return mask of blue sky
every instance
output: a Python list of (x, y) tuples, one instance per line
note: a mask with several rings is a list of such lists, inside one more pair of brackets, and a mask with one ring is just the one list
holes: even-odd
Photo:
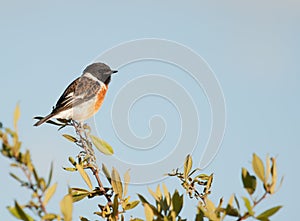
[[(295, 220), (297, 216), (297, 186), (300, 120), (299, 91), (299, 35), (300, 3), (294, 0), (282, 1), (225, 1), (221, 2), (189, 1), (132, 1), (101, 3), (97, 1), (53, 1), (45, 2), (28, 0), (30, 1), (1, 1), (0, 13), (1, 41), (0, 40), (1, 76), (0, 98), (2, 102), (0, 110), (0, 121), (8, 126), (12, 125), (12, 114), (16, 103), (20, 102), (22, 113), (20, 124), (20, 135), (23, 142), (23, 147), (31, 149), (33, 160), (40, 169), (42, 174), (47, 172), (51, 161), (55, 164), (54, 175), (59, 184), (58, 192), (50, 205), (53, 210), (59, 209), (54, 202), (60, 200), (67, 190), (67, 186), (85, 185), (78, 176), (68, 174), (60, 168), (68, 164), (67, 159), (69, 155), (76, 155), (78, 151), (60, 136), (56, 129), (50, 126), (32, 128), (33, 116), (47, 114), (67, 85), (80, 74), (84, 67), (105, 51), (123, 42), (144, 38), (157, 38), (168, 39), (187, 46), (203, 57), (213, 71), (222, 88), (226, 102), (227, 123), (224, 137), (219, 153), (204, 172), (215, 174), (212, 198), (216, 201), (223, 195), (226, 201), (234, 191), (239, 196), (247, 195), (241, 188), (240, 171), (241, 166), (251, 168), (250, 161), (253, 151), (263, 157), (269, 154), (278, 158), (279, 175), (284, 175), (285, 179), (283, 186), (277, 194), (263, 203), (261, 209), (280, 204), (285, 207), (271, 220)], [(121, 156), (127, 160), (148, 161), (152, 159), (128, 155), (125, 147), (112, 130), (110, 115), (113, 101), (120, 88), (127, 82), (140, 75), (157, 74), (169, 77), (184, 85), (188, 92), (194, 99), (199, 112), (201, 127), (199, 144), (200, 148), (208, 135), (210, 115), (203, 91), (195, 86), (183, 71), (169, 65), (152, 62), (141, 62), (120, 68), (118, 75), (114, 76), (105, 103), (95, 118), (101, 136), (114, 146), (117, 158)], [(173, 138), (178, 136), (178, 113), (172, 104), (161, 99), (149, 96), (135, 104), (130, 115), (131, 129), (141, 137), (149, 134), (148, 121), (154, 114), (162, 114), (168, 126), (164, 143), (167, 149), (153, 148), (160, 154), (167, 154), (176, 142)], [(10, 191), (0, 191), (0, 215), (5, 220), (12, 219), (5, 207), (12, 204), (14, 199), (25, 200), (27, 196), (8, 175), (8, 160), (1, 160), (1, 187)], [(75, 209), (75, 217), (82, 213), (81, 208), (88, 217), (95, 218), (91, 214), (94, 210), (87, 209), (89, 204), (76, 204)], [(129, 193), (146, 192), (147, 186), (153, 187), (157, 184), (132, 185)], [(184, 211), (184, 216), (190, 217), (195, 210), (194, 204), (190, 201)], [(163, 180), (171, 187), (178, 187), (173, 180)], [(148, 109), (154, 105), (159, 108)], [(194, 158), (201, 157), (195, 153)]]

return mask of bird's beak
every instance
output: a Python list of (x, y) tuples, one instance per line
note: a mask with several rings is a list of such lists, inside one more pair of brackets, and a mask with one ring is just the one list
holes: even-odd
[(119, 71), (115, 70), (113, 70), (112, 69), (111, 74), (117, 73)]

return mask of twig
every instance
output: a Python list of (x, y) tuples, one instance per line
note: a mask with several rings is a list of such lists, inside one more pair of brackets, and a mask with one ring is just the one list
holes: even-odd
[[(253, 201), (253, 205), (252, 209), (253, 208), (258, 205), (261, 201), (267, 197), (268, 193), (266, 191), (257, 201)], [(237, 219), (237, 221), (241, 221), (246, 219), (251, 215), (247, 212), (242, 216), (238, 218), (240, 219)]]

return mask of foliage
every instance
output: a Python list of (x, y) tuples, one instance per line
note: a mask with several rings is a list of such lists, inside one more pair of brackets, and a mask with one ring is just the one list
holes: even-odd
[[(60, 212), (49, 212), (47, 206), (56, 191), (57, 183), (52, 183), (53, 166), (51, 162), (49, 174), (46, 178), (39, 175), (36, 167), (32, 162), (29, 150), (22, 150), (18, 134), (18, 121), (20, 117), (20, 109), (18, 104), (14, 112), (13, 129), (5, 128), (0, 122), (0, 139), (2, 143), (1, 154), (12, 162), (10, 166), (21, 171), (21, 177), (15, 173), (9, 173), (26, 191), (31, 192), (31, 197), (28, 202), (22, 203), (15, 201), (13, 206), (8, 207), (9, 211), (16, 219), (30, 221), (38, 219), (43, 220), (63, 220), (68, 221), (72, 220), (73, 203), (97, 197), (102, 199), (94, 213), (100, 218), (110, 221), (125, 220), (124, 214), (138, 206), (139, 204), (143, 207), (145, 215), (144, 219), (131, 217), (130, 221), (138, 221), (142, 220), (151, 221), (183, 221), (188, 219), (183, 218), (184, 196), (180, 190), (174, 190), (172, 194), (165, 184), (158, 185), (155, 190), (148, 188), (149, 194), (153, 197), (154, 203), (146, 199), (145, 194), (137, 194), (137, 199), (132, 201), (128, 193), (130, 179), (129, 170), (124, 174), (122, 179), (116, 168), (108, 169), (103, 163), (100, 171), (96, 162), (93, 146), (102, 153), (109, 155), (113, 154), (113, 148), (105, 141), (91, 134), (91, 130), (88, 125), (82, 125), (74, 121), (48, 121), (47, 123), (57, 126), (61, 129), (68, 126), (73, 127), (76, 135), (64, 134), (62, 136), (82, 149), (76, 158), (69, 157), (70, 167), (63, 167), (65, 171), (79, 173), (87, 187), (69, 187), (68, 192), (60, 202)], [(280, 210), (281, 206), (272, 207), (259, 214), (255, 211), (259, 204), (269, 196), (275, 194), (278, 189), (277, 162), (274, 157), (267, 157), (265, 165), (259, 156), (253, 153), (252, 162), (253, 175), (246, 168), (242, 168), (241, 175), (243, 187), (248, 195), (239, 199), (233, 194), (225, 205), (222, 197), (216, 205), (208, 198), (211, 192), (213, 180), (213, 174), (208, 175), (200, 172), (199, 168), (193, 168), (193, 163), (191, 155), (186, 156), (182, 172), (179, 167), (166, 175), (177, 179), (180, 183), (187, 196), (196, 202), (195, 221), (209, 220), (214, 221), (220, 221), (230, 217), (238, 221), (245, 220), (251, 217), (263, 221), (269, 221), (270, 217)], [(101, 170), (107, 179), (109, 186), (103, 186), (99, 176)], [(257, 193), (258, 185), (262, 186), (262, 195)], [(81, 216), (79, 220), (90, 221), (87, 217)], [(245, 205), (243, 210), (240, 206), (242, 201)], [(93, 173), (86, 173), (89, 169)], [(93, 178), (97, 184), (92, 183)]]

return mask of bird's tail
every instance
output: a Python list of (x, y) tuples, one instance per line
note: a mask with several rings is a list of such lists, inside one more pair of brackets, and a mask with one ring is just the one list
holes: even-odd
[(34, 126), (38, 126), (42, 124), (47, 121), (55, 115), (55, 114), (52, 113), (48, 115), (43, 118), (33, 125)]

